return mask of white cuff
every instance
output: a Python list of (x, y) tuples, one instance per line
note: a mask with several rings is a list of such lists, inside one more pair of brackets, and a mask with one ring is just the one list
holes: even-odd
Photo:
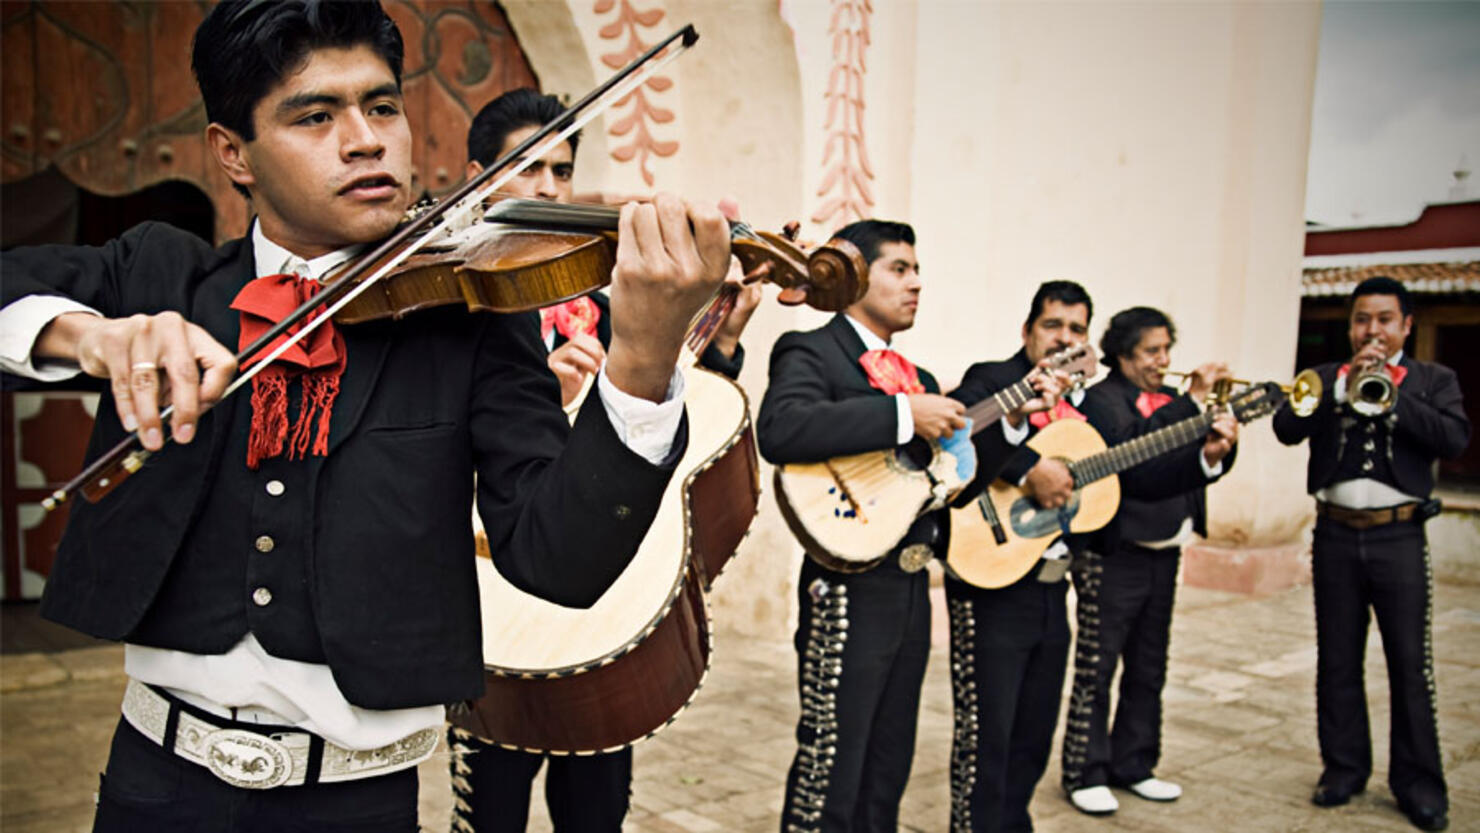
[(36, 295), (19, 299), (0, 310), (0, 369), (22, 377), (48, 382), (62, 381), (78, 375), (80, 369), (75, 363), (45, 359), (39, 368), (33, 363), (31, 354), (40, 332), (53, 320), (64, 313), (83, 312), (100, 315), (96, 310), (67, 298), (56, 296)]
[(597, 387), (610, 423), (626, 446), (655, 465), (660, 463), (670, 454), (684, 411), (685, 382), (683, 374), (675, 368), (663, 402), (658, 403), (623, 392), (610, 380), (604, 364), (598, 375)]
[(1222, 460), (1220, 460), (1216, 466), (1210, 466), (1204, 453), (1199, 453), (1198, 458), (1204, 473), (1209, 480), (1211, 480), (1221, 475), (1224, 469)]
[(1013, 427), (1005, 415), (1001, 420), (1004, 436), (1008, 444), (1012, 446), (1020, 446), (1028, 437), (1031, 425), (1026, 415), (1019, 427)]
[(894, 395), (896, 404), (897, 418), (896, 445), (903, 445), (910, 442), (914, 434), (913, 418), (907, 394), (898, 393)]

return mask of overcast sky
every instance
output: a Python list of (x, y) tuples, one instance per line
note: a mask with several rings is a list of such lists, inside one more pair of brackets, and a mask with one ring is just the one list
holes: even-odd
[[(1480, 1), (1451, 2), (1328, 0), (1324, 7), (1316, 85), (1307, 189), (1306, 216), (1311, 221), (1340, 225), (1405, 222), (1416, 218), (1425, 203), (1448, 200), (1454, 170), (1463, 155), (1471, 172), (1480, 166)], [(1480, 175), (1470, 175), (1468, 197), (1480, 199)]]

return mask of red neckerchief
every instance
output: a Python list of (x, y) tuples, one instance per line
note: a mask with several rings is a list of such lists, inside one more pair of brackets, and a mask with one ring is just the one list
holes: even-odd
[[(1384, 362), (1383, 366), (1389, 376), (1395, 387), (1400, 387), (1407, 374), (1408, 369), (1400, 364), (1395, 365)], [(1350, 364), (1348, 363), (1340, 366), (1338, 373), (1338, 381), (1349, 374)]]
[(552, 330), (557, 331), (568, 340), (580, 333), (595, 336), (597, 332), (597, 324), (600, 318), (600, 307), (586, 295), (561, 303), (540, 309), (542, 338), (548, 339)]
[(1030, 424), (1035, 428), (1040, 430), (1053, 421), (1061, 419), (1075, 419), (1087, 422), (1087, 417), (1076, 409), (1065, 396), (1059, 399), (1053, 409), (1045, 411), (1034, 412), (1029, 417)]
[(890, 395), (901, 393), (924, 393), (925, 389), (919, 378), (917, 368), (904, 357), (895, 351), (886, 348), (867, 351), (860, 356), (859, 362), (866, 372), (871, 385)]
[(1173, 396), (1159, 392), (1143, 392), (1138, 395), (1135, 405), (1139, 413), (1145, 418), (1149, 418), (1154, 412), (1172, 401)]
[[(289, 459), (303, 459), (308, 452), (320, 457), (327, 454), (330, 416), (346, 363), (345, 339), (328, 320), (253, 377), (251, 426), (246, 465), (255, 471), (262, 460), (282, 454), (286, 440)], [(242, 313), (238, 349), (239, 353), (294, 309), (318, 293), (320, 282), (287, 273), (261, 277), (246, 284), (230, 306)], [(294, 378), (302, 379), (302, 403), (290, 439), (287, 409), (287, 386)], [(256, 355), (265, 355), (299, 330), (301, 324), (295, 325)], [(247, 358), (245, 365), (253, 363), (255, 356)]]

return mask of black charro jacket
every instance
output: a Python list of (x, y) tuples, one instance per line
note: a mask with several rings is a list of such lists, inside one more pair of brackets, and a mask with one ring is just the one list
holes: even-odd
[[(547, 369), (536, 316), (434, 312), (343, 328), (349, 357), (332, 415), (328, 456), (266, 463), (302, 482), (291, 504), (264, 503), (258, 478), (235, 453), (247, 424), (245, 396), (235, 396), (202, 417), (195, 443), (169, 446), (97, 504), (75, 503), (42, 603), (43, 616), (90, 634), (200, 653), (222, 653), (251, 630), (275, 656), (327, 662), (348, 701), (365, 708), (387, 709), (474, 699), (482, 690), (481, 634), (470, 515), (474, 496), (498, 567), (516, 586), (560, 604), (592, 605), (632, 558), (655, 513), (672, 468), (652, 465), (621, 444), (598, 397), (591, 397), (572, 428), (560, 408), (558, 385)], [(216, 249), (167, 225), (146, 223), (102, 247), (43, 247), (4, 254), (4, 303), (29, 294), (63, 294), (113, 317), (175, 310), (235, 350), (240, 326), (228, 303), (255, 273), (250, 241), (236, 240)], [(87, 455), (92, 458), (125, 436), (105, 390)], [(229, 584), (241, 592), (215, 617), (178, 613), (174, 605)], [(297, 514), (303, 523), (282, 522), (271, 554), (257, 552), (251, 539), (222, 544), (219, 529), (241, 530), (245, 536)], [(286, 585), (265, 608), (252, 604), (253, 583), (266, 571)], [(273, 628), (273, 615), (292, 615), (313, 627)], [(232, 504), (246, 508), (251, 518), (215, 516), (212, 511)], [(687, 436), (682, 428), (670, 462), (679, 459)]]
[(1297, 417), (1286, 402), (1273, 417), (1273, 428), (1280, 441), (1289, 446), (1310, 438), (1307, 489), (1311, 494), (1335, 482), (1343, 454), (1361, 454), (1361, 450), (1355, 442), (1343, 450), (1343, 419), (1352, 422), (1364, 432), (1369, 427), (1382, 440), (1383, 454), (1390, 452), (1391, 466), (1385, 467), (1391, 486), (1416, 497), (1428, 498), (1434, 486), (1432, 466), (1435, 460), (1458, 458), (1468, 446), (1471, 431), (1456, 373), (1443, 365), (1411, 359), (1405, 353), (1399, 364), (1409, 370), (1398, 390), (1394, 407), (1387, 415), (1376, 417), (1359, 416), (1346, 404), (1337, 405), (1333, 393), (1341, 363), (1326, 363), (1315, 368), (1323, 383), (1323, 395), (1317, 410), (1307, 418)]

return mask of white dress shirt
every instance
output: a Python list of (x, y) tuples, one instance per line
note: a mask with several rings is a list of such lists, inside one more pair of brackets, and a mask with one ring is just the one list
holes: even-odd
[[(245, 722), (294, 726), (348, 749), (375, 749), (426, 728), (440, 728), (445, 717), (443, 704), (391, 710), (370, 710), (351, 705), (335, 684), (329, 666), (274, 657), (249, 633), (225, 655), (203, 655), (131, 644), (125, 644), (125, 672), (134, 679), (166, 689), (179, 698), (211, 713)], [(624, 393), (608, 380), (604, 369), (597, 380), (602, 400), (613, 427), (628, 447), (655, 464), (669, 455), (683, 412), (683, 377), (676, 370), (665, 401), (659, 404)], [(37, 368), (29, 356), (38, 334), (57, 315), (72, 311), (97, 312), (70, 300), (50, 296), (32, 296), (0, 309), (0, 367), (19, 375), (53, 381), (69, 378), (81, 371), (74, 365), (46, 362)], [(289, 272), (316, 281), (354, 255), (359, 247), (348, 248), (306, 261), (267, 239), (256, 222), (251, 235), (258, 277)]]

